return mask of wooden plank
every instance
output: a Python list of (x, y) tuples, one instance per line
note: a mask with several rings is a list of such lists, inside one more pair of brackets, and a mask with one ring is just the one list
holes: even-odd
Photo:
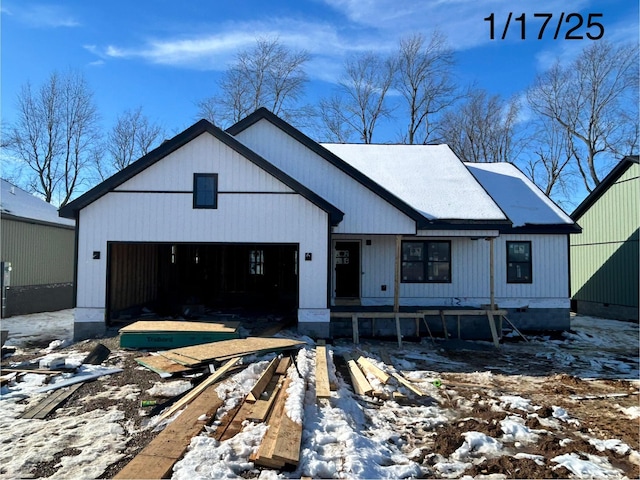
[(273, 460), (285, 462), (283, 463), (297, 467), (299, 463), (301, 441), (302, 435), (302, 424), (299, 424), (290, 419), (286, 414), (283, 414), (279, 421), (279, 427), (277, 439), (271, 457)]
[(268, 399), (264, 400), (259, 400), (253, 404), (253, 407), (249, 413), (247, 417), (248, 420), (258, 423), (262, 423), (266, 420), (272, 409), (275, 402), (276, 397), (281, 387), (279, 384), (269, 397)]
[(371, 385), (366, 378), (364, 374), (360, 369), (355, 361), (349, 355), (345, 355), (351, 378), (352, 384), (356, 393), (360, 395), (369, 395), (373, 390)]
[(230, 425), (240, 409), (244, 405), (244, 401), (240, 401), (236, 406), (229, 410), (221, 420), (214, 433), (209, 435), (219, 441), (221, 440), (224, 433), (229, 426)]
[(275, 406), (272, 410), (267, 422), (269, 427), (256, 453), (249, 458), (257, 465), (273, 468), (282, 468), (286, 462), (271, 458), (276, 445), (281, 418), (284, 414), (286, 391), (290, 383), (290, 379), (286, 378), (282, 387), (278, 393)]
[(244, 421), (246, 420), (254, 404), (243, 401), (240, 408), (237, 412), (233, 419), (225, 430), (219, 441), (224, 441), (229, 439), (233, 437), (242, 430)]
[(391, 377), (381, 369), (374, 364), (366, 357), (360, 356), (357, 360), (357, 362), (364, 371), (374, 376), (384, 384), (388, 383)]
[(78, 389), (84, 384), (78, 383), (65, 390), (61, 390), (49, 396), (37, 405), (28, 410), (21, 415), (20, 418), (33, 419), (44, 419), (50, 413), (57, 408)]
[(182, 321), (162, 320), (164, 321), (138, 321), (124, 327), (119, 330), (120, 333), (131, 333), (162, 332), (166, 333), (175, 332), (197, 332), (232, 333), (236, 332), (240, 325), (239, 321), (218, 322)]
[(173, 466), (185, 453), (193, 437), (200, 433), (207, 421), (199, 420), (203, 413), (209, 420), (223, 403), (215, 391), (216, 386), (212, 385), (202, 391), (200, 395), (186, 408), (184, 412), (161, 432), (113, 478), (118, 479), (153, 479), (170, 478)]
[[(221, 361), (233, 357), (261, 353), (266, 353), (295, 348), (305, 344), (301, 341), (279, 338), (271, 338), (249, 337), (244, 339), (235, 339), (169, 350), (165, 352), (161, 352), (162, 355), (173, 360), (169, 355), (177, 354), (178, 358), (183, 357), (191, 360), (190, 364), (199, 364), (214, 361)], [(185, 361), (179, 361), (180, 364)]]
[(162, 420), (168, 417), (189, 403), (210, 385), (217, 381), (220, 378), (240, 360), (240, 356), (230, 360), (226, 364), (211, 375), (207, 379), (197, 386), (188, 394), (183, 397), (165, 412), (159, 416), (159, 420)]
[(256, 383), (247, 396), (247, 402), (253, 402), (257, 401), (267, 385), (270, 381), (274, 374), (276, 369), (280, 363), (280, 359), (276, 356), (269, 364)]
[(315, 383), (316, 391), (316, 398), (329, 398), (331, 394), (327, 360), (327, 353), (326, 346), (318, 345), (320, 346), (316, 346), (316, 366), (315, 375), (316, 385)]
[(440, 315), (442, 323), (443, 329), (443, 333), (445, 341), (446, 340), (448, 340), (448, 335), (446, 323), (445, 315), (444, 311), (440, 311)]
[(190, 368), (195, 368), (204, 364), (198, 360), (176, 353), (171, 350), (164, 351), (158, 352), (160, 356), (164, 357), (172, 362), (177, 363)]
[(396, 314), (395, 316), (395, 320), (397, 337), (398, 347), (402, 349), (402, 338), (400, 321), (400, 317)]
[(500, 345), (495, 322), (492, 312), (488, 310), (487, 309), (486, 313), (488, 320), (491, 332), (491, 333), (495, 347), (499, 349)]
[(275, 374), (282, 375), (286, 375), (287, 371), (290, 366), (292, 362), (292, 361), (291, 357), (287, 356), (282, 358), (281, 359), (279, 364), (275, 371)]
[(191, 371), (192, 368), (172, 361), (165, 357), (158, 355), (148, 355), (150, 356), (135, 358), (134, 360), (141, 365), (144, 366), (153, 371), (160, 374), (173, 374)]
[(420, 390), (411, 384), (408, 380), (398, 373), (393, 371), (392, 375), (399, 383), (419, 396), (425, 396), (425, 394)]

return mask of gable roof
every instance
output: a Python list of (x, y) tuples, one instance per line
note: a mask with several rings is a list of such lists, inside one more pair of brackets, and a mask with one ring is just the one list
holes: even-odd
[(432, 223), (429, 219), (371, 179), (317, 142), (313, 140), (294, 127), (265, 108), (262, 107), (227, 129), (228, 133), (235, 136), (261, 120), (266, 120), (343, 172), (379, 196), (416, 222), (418, 228), (426, 228)]
[(499, 224), (510, 224), (509, 219), (453, 152), (447, 145), (337, 144), (321, 144), (326, 148), (409, 205), (430, 221), (435, 223), (448, 222), (465, 222)]
[(209, 133), (248, 160), (267, 172), (329, 214), (331, 225), (336, 226), (343, 220), (344, 213), (324, 199), (254, 152), (227, 133), (203, 118), (193, 125), (123, 169), (60, 209), (60, 216), (71, 218), (76, 218), (79, 211), (128, 180), (202, 134)]
[(548, 197), (528, 178), (515, 165), (504, 162), (497, 163), (464, 163), (513, 223), (513, 228), (524, 229), (530, 233), (562, 232), (577, 233), (581, 230), (568, 215)]
[(571, 218), (576, 221), (589, 210), (628, 169), (634, 164), (640, 163), (638, 155), (633, 156), (625, 156), (609, 173), (589, 194), (576, 208), (571, 215)]
[(50, 224), (54, 226), (61, 226), (67, 228), (72, 228), (76, 225), (74, 221), (58, 217), (58, 209), (54, 206), (37, 197), (2, 179), (0, 193), (0, 213), (2, 217), (22, 221), (41, 224)]

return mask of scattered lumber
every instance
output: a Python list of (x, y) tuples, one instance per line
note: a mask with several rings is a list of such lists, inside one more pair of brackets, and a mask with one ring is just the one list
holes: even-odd
[(268, 417), (272, 409), (279, 392), (284, 382), (288, 369), (291, 364), (291, 357), (280, 358), (268, 385), (265, 388), (266, 398), (261, 398), (256, 401), (247, 419), (257, 422), (264, 422)]
[(413, 385), (412, 385), (410, 381), (400, 374), (396, 372), (393, 372), (393, 377), (402, 385), (413, 392), (414, 393), (419, 396), (425, 396), (425, 393), (424, 393)]
[(357, 360), (358, 365), (366, 372), (376, 377), (381, 383), (386, 384), (388, 383), (391, 377), (381, 369), (374, 364), (366, 357), (360, 356)]
[(171, 476), (173, 466), (184, 454), (190, 443), (192, 438), (201, 432), (207, 422), (199, 419), (204, 413), (210, 420), (223, 402), (215, 391), (216, 385), (209, 385), (190, 403), (182, 414), (170, 424), (155, 438), (113, 478), (118, 479), (156, 479), (167, 478)]
[(162, 376), (171, 376), (175, 374), (192, 371), (194, 369), (172, 361), (160, 355), (147, 355), (149, 356), (136, 358), (134, 360), (141, 365), (157, 373)]
[(271, 338), (249, 337), (248, 338), (227, 340), (199, 345), (168, 350), (159, 353), (173, 361), (188, 366), (193, 367), (202, 365), (206, 363), (221, 362), (234, 357), (282, 351), (297, 348), (305, 343), (301, 341), (292, 340), (281, 338)]
[(327, 362), (327, 355), (326, 346), (322, 345), (318, 345), (316, 348), (316, 369), (315, 373), (316, 385), (316, 398), (330, 398), (330, 390), (331, 392)]
[(240, 360), (240, 356), (230, 360), (222, 367), (210, 376), (203, 382), (182, 398), (166, 411), (159, 416), (159, 420), (162, 420), (170, 416), (178, 410), (188, 404), (210, 385), (217, 381), (219, 379)]
[(360, 395), (369, 395), (373, 392), (373, 388), (362, 371), (358, 366), (357, 362), (348, 354), (344, 356), (347, 365), (349, 370), (352, 383), (355, 392)]
[(263, 373), (247, 396), (247, 401), (252, 402), (257, 401), (264, 390), (269, 383), (275, 372), (280, 362), (280, 357), (275, 357), (269, 364)]
[(164, 321), (138, 321), (119, 330), (120, 336), (120, 347), (125, 348), (176, 348), (240, 338), (238, 330), (241, 322), (203, 322), (162, 320)]
[(269, 417), (268, 422), (269, 428), (266, 433), (261, 444), (256, 453), (249, 457), (256, 465), (272, 468), (283, 468), (286, 462), (272, 458), (277, 440), (280, 422), (284, 415), (284, 411), (286, 398), (286, 392), (291, 380), (288, 377), (284, 382), (283, 386), (279, 390), (277, 396), (276, 405), (273, 409)]
[(57, 408), (78, 389), (84, 384), (82, 383), (78, 383), (67, 389), (60, 390), (51, 395), (47, 396), (43, 401), (23, 413), (19, 418), (32, 419), (43, 419)]
[(239, 409), (235, 411), (235, 414), (233, 418), (227, 425), (219, 440), (223, 441), (227, 440), (231, 438), (241, 431), (244, 423), (254, 405), (243, 400), (240, 405)]

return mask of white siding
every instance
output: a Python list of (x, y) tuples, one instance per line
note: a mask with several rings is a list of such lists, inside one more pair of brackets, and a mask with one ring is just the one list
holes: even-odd
[(204, 133), (122, 184), (116, 190), (193, 191), (193, 173), (219, 173), (219, 179), (218, 187), (220, 191), (250, 191), (291, 192), (292, 190), (265, 171), (251, 162), (246, 160), (242, 156), (208, 133)]
[[(205, 134), (166, 157), (122, 185), (119, 192), (108, 193), (82, 210), (79, 223), (77, 303), (79, 310), (94, 312), (105, 307), (106, 281), (107, 241), (146, 242), (220, 242), (297, 243), (302, 259), (305, 252), (313, 252), (313, 261), (299, 261), (299, 308), (327, 308), (328, 214), (269, 175), (210, 135)], [(193, 172), (219, 173), (219, 191), (233, 191), (246, 193), (219, 193), (217, 209), (192, 209)], [(92, 254), (95, 250), (101, 253), (99, 260), (93, 260)], [(159, 193), (164, 190), (185, 192), (181, 193)]]
[[(568, 307), (568, 271), (566, 235), (502, 235), (494, 240), (495, 250), (495, 298), (499, 306), (506, 308), (524, 307), (559, 308)], [(458, 237), (444, 237), (442, 232), (433, 232), (433, 236), (451, 241), (452, 283), (400, 283), (400, 305), (437, 306), (479, 306), (490, 302), (490, 242), (481, 238), (477, 240)], [(395, 263), (395, 236), (345, 236), (334, 237), (334, 240), (361, 240), (361, 264), (362, 268), (361, 299), (363, 305), (392, 305), (394, 297)], [(533, 284), (506, 284), (506, 241), (528, 240), (532, 242)], [(424, 240), (428, 237), (404, 237), (403, 240)], [(386, 285), (386, 291), (382, 291), (381, 285)], [(372, 245), (366, 245), (366, 240), (370, 240)]]
[(346, 213), (344, 219), (334, 231), (335, 233), (372, 234), (398, 233), (415, 234), (415, 222), (376, 194), (266, 120), (261, 120), (237, 135), (238, 139), (297, 180)]

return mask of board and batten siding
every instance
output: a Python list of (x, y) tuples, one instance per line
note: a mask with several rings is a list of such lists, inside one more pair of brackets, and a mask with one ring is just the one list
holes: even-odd
[(15, 287), (26, 286), (72, 283), (74, 276), (74, 250), (75, 236), (73, 228), (58, 227), (10, 219), (2, 218), (1, 229), (2, 261), (12, 262), (11, 285)]
[(267, 159), (279, 168), (343, 211), (348, 213), (340, 224), (334, 229), (334, 233), (363, 234), (415, 234), (415, 222), (379, 196), (344, 172), (290, 136), (268, 121), (263, 119), (238, 134), (236, 138), (253, 150)]
[[(299, 272), (300, 309), (327, 309), (327, 276), (329, 221), (327, 213), (210, 135), (204, 134), (169, 155), (81, 210), (79, 225), (77, 307), (88, 311), (84, 321), (97, 322), (105, 309), (107, 249), (107, 242), (266, 243), (298, 243), (301, 257), (307, 252), (313, 253), (313, 261), (300, 261)], [(218, 209), (193, 209), (193, 173), (218, 173)], [(93, 260), (94, 251), (102, 252), (99, 259)]]
[[(496, 301), (500, 307), (509, 308), (529, 307), (534, 308), (569, 308), (568, 286), (567, 240), (565, 235), (501, 235), (495, 239), (495, 289)], [(406, 306), (454, 306), (477, 307), (490, 302), (490, 242), (481, 237), (476, 240), (466, 237), (438, 236), (438, 232), (433, 232), (431, 237), (403, 237), (404, 241), (436, 240), (449, 240), (451, 244), (452, 283), (400, 283), (400, 304)], [(361, 240), (361, 265), (362, 269), (361, 296), (362, 306), (393, 305), (394, 295), (395, 248), (395, 236), (355, 236), (342, 235), (334, 237), (334, 241)], [(532, 241), (533, 284), (506, 284), (506, 241)], [(386, 291), (382, 291), (382, 285), (386, 285)], [(371, 245), (366, 245), (368, 239)]]
[(582, 235), (571, 236), (571, 273), (572, 293), (574, 300), (630, 307), (637, 309), (639, 305), (639, 257), (640, 199), (640, 165), (634, 162), (630, 168), (576, 221), (582, 228)]

